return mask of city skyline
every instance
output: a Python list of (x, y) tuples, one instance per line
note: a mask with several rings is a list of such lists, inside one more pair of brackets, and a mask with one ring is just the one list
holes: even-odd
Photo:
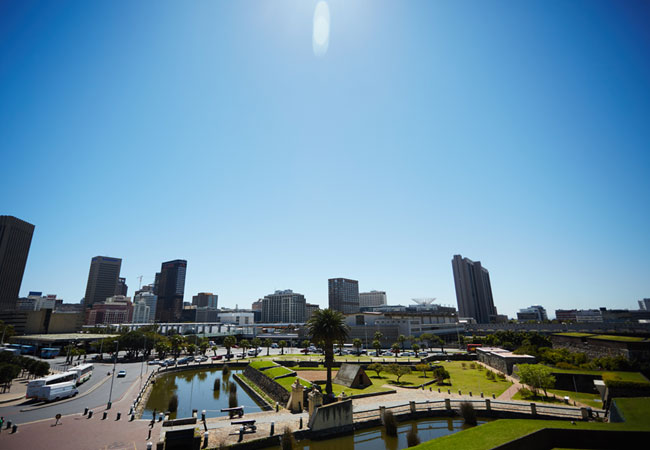
[(457, 304), (449, 258), (460, 253), (489, 267), (495, 307), (512, 318), (520, 308), (540, 304), (550, 312), (562, 308), (637, 308), (637, 301), (650, 296), (650, 240), (646, 229), (650, 218), (650, 127), (650, 36), (647, 28), (648, 2), (577, 1), (563, 4), (493, 2), (465, 7), (457, 2), (327, 2), (326, 29), (314, 30), (315, 1), (285, 1), (268, 4), (161, 3), (61, 2), (35, 8), (29, 1), (0, 4), (0, 130), (3, 167), (1, 212), (35, 225), (19, 296), (41, 290), (73, 303), (84, 297), (90, 259), (97, 254), (120, 258), (130, 293), (151, 282), (163, 262), (181, 258), (188, 262), (184, 301), (201, 292), (214, 292), (223, 307), (246, 306), (267, 293), (289, 288), (304, 295), (308, 302), (328, 306), (327, 279), (341, 276), (359, 281), (359, 291), (386, 291), (390, 304), (408, 304), (411, 298), (438, 297), (437, 304)]

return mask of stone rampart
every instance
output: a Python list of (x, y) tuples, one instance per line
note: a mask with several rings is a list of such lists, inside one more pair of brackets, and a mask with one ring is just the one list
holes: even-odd
[(243, 375), (262, 389), (270, 397), (274, 400), (283, 405), (286, 405), (290, 396), (289, 392), (278, 383), (272, 380), (257, 370), (248, 365), (244, 370)]

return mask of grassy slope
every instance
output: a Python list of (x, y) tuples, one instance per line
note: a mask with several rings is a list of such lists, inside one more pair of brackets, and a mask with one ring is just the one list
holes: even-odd
[(523, 397), (519, 392), (513, 396), (513, 400), (531, 401), (560, 404), (558, 405), (564, 404), (563, 397), (567, 396), (571, 399), (595, 408), (602, 409), (603, 405), (599, 394), (595, 394), (561, 390), (553, 389), (548, 389), (548, 394), (554, 394), (560, 399), (553, 399), (552, 397), (546, 398), (543, 395), (531, 398), (532, 397)]
[(650, 423), (647, 419), (650, 409), (650, 398), (629, 398), (615, 400), (621, 409), (626, 420), (625, 423), (576, 422), (575, 426), (571, 422), (563, 421), (529, 420), (525, 419), (507, 420), (498, 420), (448, 436), (443, 437), (426, 442), (413, 448), (419, 450), (487, 450), (540, 429), (545, 428), (564, 428), (618, 430), (650, 430)]

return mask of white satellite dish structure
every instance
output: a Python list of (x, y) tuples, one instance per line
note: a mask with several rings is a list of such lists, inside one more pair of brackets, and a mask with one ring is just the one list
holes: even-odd
[(428, 306), (432, 304), (436, 299), (437, 298), (432, 298), (429, 297), (425, 298), (412, 298), (411, 300), (417, 304), (421, 306)]

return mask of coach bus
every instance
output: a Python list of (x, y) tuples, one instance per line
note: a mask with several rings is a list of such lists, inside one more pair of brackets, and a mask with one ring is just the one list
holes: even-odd
[(91, 377), (94, 366), (91, 364), (81, 364), (83, 365), (76, 366), (69, 369), (69, 371), (78, 373), (77, 374), (76, 384), (79, 385), (85, 382)]
[(66, 382), (48, 385), (42, 387), (38, 396), (38, 400), (42, 400), (48, 402), (66, 398), (76, 396), (79, 392), (74, 381)]
[(66, 372), (53, 375), (47, 377), (30, 381), (27, 386), (26, 393), (26, 398), (31, 399), (31, 398), (40, 399), (43, 387), (51, 385), (69, 382), (76, 382), (78, 374), (75, 372)]
[(40, 352), (40, 357), (44, 359), (51, 358), (53, 358), (59, 355), (60, 349), (58, 348), (42, 348)]

